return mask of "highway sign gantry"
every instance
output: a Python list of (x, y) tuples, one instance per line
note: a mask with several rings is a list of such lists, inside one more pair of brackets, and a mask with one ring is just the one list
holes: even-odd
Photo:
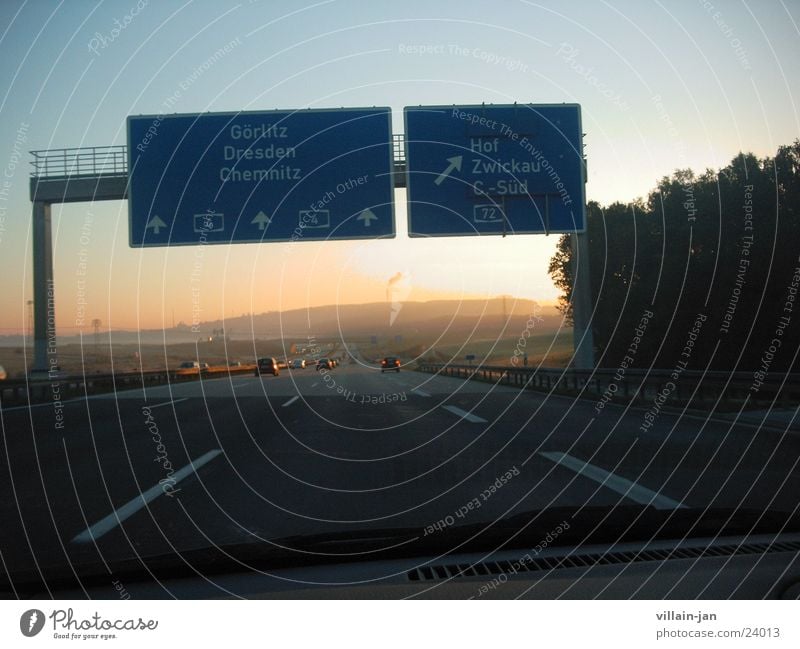
[(585, 167), (583, 153), (580, 106), (576, 104), (515, 104), (509, 105), (425, 106), (404, 108), (409, 235), (413, 237), (572, 232), (585, 232), (584, 199)]
[(134, 247), (346, 239), (387, 238), (395, 236), (393, 201), (393, 164), (390, 108), (361, 108), (139, 116), (128, 117), (129, 187), (129, 244)]

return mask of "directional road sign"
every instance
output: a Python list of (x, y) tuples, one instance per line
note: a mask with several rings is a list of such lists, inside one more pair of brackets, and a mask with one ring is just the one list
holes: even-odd
[(128, 117), (130, 243), (132, 247), (393, 237), (395, 233), (393, 206), (393, 165), (390, 108), (354, 108), (309, 110), (141, 116)]
[(516, 104), (510, 105), (436, 106), (405, 107), (405, 118), (409, 236), (437, 236), (566, 232), (581, 232), (585, 230), (584, 207), (585, 166), (583, 156), (580, 106), (575, 104)]

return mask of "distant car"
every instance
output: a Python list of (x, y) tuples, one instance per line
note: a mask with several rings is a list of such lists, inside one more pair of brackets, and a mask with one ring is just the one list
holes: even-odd
[(399, 373), (401, 364), (399, 359), (392, 357), (385, 357), (381, 362), (381, 372), (390, 371), (395, 371)]
[(303, 359), (294, 359), (291, 364), (291, 369), (305, 369), (306, 365), (306, 361)]
[(229, 367), (241, 367), (242, 365), (241, 361), (232, 361), (229, 363)]
[(7, 378), (7, 373), (3, 366), (1, 364), (0, 367), (0, 380), (6, 380)]
[(330, 359), (324, 358), (318, 360), (316, 364), (316, 370), (327, 369), (334, 369)]
[(210, 368), (209, 364), (206, 362), (202, 362), (198, 365), (200, 365), (200, 370), (201, 372), (205, 372), (209, 370)]
[(264, 358), (259, 358), (256, 365), (255, 374), (257, 377), (263, 374), (271, 374), (275, 376), (278, 376), (280, 372), (280, 368), (277, 359), (270, 357), (266, 357)]

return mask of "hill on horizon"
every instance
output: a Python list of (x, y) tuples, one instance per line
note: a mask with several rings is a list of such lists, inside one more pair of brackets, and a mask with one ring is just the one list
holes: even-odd
[[(309, 336), (340, 339), (346, 337), (351, 339), (405, 335), (429, 336), (458, 335), (489, 337), (500, 335), (505, 330), (511, 333), (523, 327), (530, 318), (537, 318), (536, 328), (541, 332), (552, 331), (563, 325), (563, 318), (555, 306), (542, 306), (533, 300), (503, 296), (484, 299), (409, 301), (393, 303), (386, 301), (362, 304), (328, 305), (268, 312), (200, 322), (194, 327), (181, 322), (174, 327), (136, 330), (116, 329), (99, 333), (106, 343), (110, 337), (113, 343), (171, 344), (194, 341), (201, 337), (217, 336), (222, 329), (232, 340), (290, 338), (305, 339)], [(3, 336), (0, 345), (10, 346), (22, 344), (22, 335)], [(58, 334), (61, 345), (78, 342), (80, 336)], [(84, 342), (91, 333), (84, 332)]]

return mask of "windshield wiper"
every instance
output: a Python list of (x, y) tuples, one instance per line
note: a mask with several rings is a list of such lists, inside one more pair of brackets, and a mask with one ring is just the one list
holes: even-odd
[[(118, 577), (143, 580), (176, 578), (246, 570), (265, 570), (312, 565), (444, 555), (461, 552), (487, 552), (504, 549), (530, 549), (542, 544), (549, 536), (548, 547), (708, 537), (800, 532), (800, 516), (789, 512), (730, 509), (688, 508), (665, 510), (647, 506), (627, 506), (611, 507), (561, 507), (527, 511), (498, 520), (453, 525), (432, 533), (426, 527), (370, 528), (291, 536), (262, 541), (183, 550), (179, 553), (139, 557), (115, 562), (111, 568)], [(12, 581), (18, 593), (45, 591), (39, 574), (16, 574), (0, 577), (0, 591), (11, 593)], [(109, 572), (103, 563), (72, 564), (78, 571), (81, 585), (107, 584)], [(45, 577), (50, 588), (78, 584), (68, 565), (47, 570)]]
[(473, 551), (510, 546), (537, 546), (549, 535), (553, 545), (639, 541), (655, 539), (761, 534), (784, 532), (800, 532), (800, 515), (784, 512), (743, 509), (705, 508), (658, 509), (652, 506), (627, 505), (612, 507), (560, 507), (526, 511), (499, 520), (457, 524), (432, 531), (430, 527), (370, 528), (275, 538), (258, 546), (279, 552), (292, 551), (337, 558), (343, 561), (353, 557), (368, 559), (371, 552), (385, 559), (388, 555), (431, 554), (441, 551), (453, 551), (457, 545), (463, 551)]

